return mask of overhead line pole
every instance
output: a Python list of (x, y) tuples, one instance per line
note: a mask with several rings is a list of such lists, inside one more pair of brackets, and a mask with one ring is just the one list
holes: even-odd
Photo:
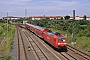
[[(26, 21), (27, 17), (27, 9), (25, 9), (25, 16), (24, 18)], [(23, 23), (25, 22), (23, 21), (22, 21)]]
[(27, 16), (27, 9), (25, 9), (25, 19)]
[(9, 11), (7, 11), (7, 48), (8, 46), (8, 15)]
[(73, 17), (72, 28), (72, 43), (73, 45), (76, 44), (75, 36), (74, 32), (75, 34), (74, 28), (76, 27), (74, 26), (75, 24), (74, 20), (75, 22), (75, 10), (73, 10)]

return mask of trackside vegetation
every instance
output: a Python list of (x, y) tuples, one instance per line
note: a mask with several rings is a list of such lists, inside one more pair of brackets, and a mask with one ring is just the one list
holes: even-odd
[(63, 35), (67, 35), (67, 41), (70, 45), (72, 41), (72, 32), (73, 28), (72, 28), (74, 24), (74, 31), (76, 43), (77, 44), (73, 45), (79, 49), (81, 49), (85, 51), (90, 52), (90, 21), (88, 20), (73, 20), (75, 21), (71, 20), (51, 20), (45, 19), (47, 20), (35, 20), (31, 21), (33, 20), (29, 21), (29, 23), (40, 26), (45, 27), (55, 32), (59, 32), (63, 34)]
[(6, 56), (2, 57), (2, 60), (8, 60), (12, 59), (11, 56)]
[[(2, 60), (10, 60), (11, 58), (9, 55), (12, 48), (13, 40), (14, 39), (15, 27), (13, 24), (9, 23), (8, 24), (8, 44), (7, 41), (7, 23), (4, 21), (0, 21), (0, 41), (4, 40), (3, 41), (3, 42), (0, 46), (0, 52), (4, 53), (6, 55), (2, 57)], [(0, 56), (0, 58), (1, 58), (1, 57)]]

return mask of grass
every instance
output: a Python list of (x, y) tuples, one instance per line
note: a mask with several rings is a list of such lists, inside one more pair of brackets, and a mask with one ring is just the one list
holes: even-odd
[[(90, 37), (87, 37), (83, 36), (81, 37), (75, 37), (76, 39), (76, 44), (74, 46), (77, 48), (90, 53)], [(59, 32), (63, 34), (63, 35), (67, 35), (67, 40), (68, 44), (71, 44), (72, 39), (71, 34), (68, 33), (68, 32), (57, 30), (58, 29), (48, 28), (55, 32)]]
[(11, 56), (6, 56), (2, 57), (2, 60), (8, 60), (12, 59)]
[[(9, 51), (13, 48), (11, 48), (12, 46), (14, 35), (15, 30), (13, 29), (16, 27), (12, 26), (12, 33), (10, 29), (8, 32), (8, 47), (7, 44), (7, 39), (5, 39), (5, 41), (0, 47), (1, 48), (3, 49), (0, 49), (1, 52), (4, 52), (8, 54), (11, 52)], [(11, 36), (11, 34), (12, 34), (12, 35)]]
[(85, 51), (89, 52), (90, 50), (90, 38), (88, 38), (84, 36), (80, 37), (78, 37), (76, 41), (78, 43), (74, 46)]
[[(6, 54), (7, 56), (5, 56), (4, 55), (3, 60), (10, 60), (10, 58), (8, 57), (11, 57), (7, 55), (9, 55), (12, 48), (13, 40), (14, 39), (15, 27), (14, 25), (8, 24), (9, 28), (8, 29), (8, 45), (7, 43), (7, 39), (5, 39), (5, 40), (0, 47), (0, 52), (2, 52)], [(2, 27), (2, 34), (0, 34), (0, 37), (6, 37), (7, 36), (5, 32), (6, 32), (7, 25), (6, 27), (6, 24), (3, 28), (2, 26), (6, 23), (0, 23), (0, 27)], [(1, 38), (0, 40), (2, 40)]]

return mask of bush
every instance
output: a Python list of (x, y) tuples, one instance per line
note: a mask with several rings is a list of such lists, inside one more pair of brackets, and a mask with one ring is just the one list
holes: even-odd
[(90, 37), (90, 32), (87, 32), (86, 35), (86, 37)]
[(82, 25), (87, 25), (89, 21), (87, 20), (79, 20), (79, 24)]
[(81, 26), (79, 27), (82, 31), (83, 30), (87, 29), (87, 26)]
[(11, 56), (6, 56), (2, 57), (2, 60), (8, 60), (12, 59)]

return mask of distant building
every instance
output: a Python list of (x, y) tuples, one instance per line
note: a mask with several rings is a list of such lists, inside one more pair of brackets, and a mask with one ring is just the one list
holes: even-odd
[(74, 17), (70, 16), (70, 20), (74, 19), (72, 18)]
[(3, 17), (2, 20), (8, 20), (6, 19), (10, 20), (14, 20), (12, 19), (16, 20), (22, 18), (20, 17), (9, 16), (7, 17)]
[(86, 17), (86, 20), (90, 20), (90, 17)]
[(53, 20), (57, 19), (61, 19), (61, 16), (29, 16), (29, 19), (34, 20), (39, 20), (49, 18), (47, 19)]
[[(82, 16), (77, 16), (76, 15), (75, 20), (83, 20), (85, 18)], [(86, 20), (90, 20), (90, 17), (88, 16), (87, 15)], [(73, 19), (72, 15), (71, 17), (70, 15), (70, 19)]]
[[(65, 19), (64, 16), (47, 16), (43, 15), (45, 16), (29, 16), (28, 18), (31, 20), (38, 20), (47, 19), (54, 20), (58, 20), (62, 18)], [(2, 20), (8, 20), (6, 19), (11, 20), (16, 20), (22, 18), (22, 17), (9, 16), (7, 17), (3, 17)], [(84, 18), (84, 16), (77, 16), (76, 15), (75, 20), (83, 20)], [(86, 16), (86, 20), (90, 20), (90, 16)], [(73, 18), (71, 15), (70, 17), (71, 21)], [(24, 18), (24, 17), (23, 16), (23, 18)]]
[(77, 16), (76, 15), (75, 20), (80, 20), (80, 18), (81, 17)]

